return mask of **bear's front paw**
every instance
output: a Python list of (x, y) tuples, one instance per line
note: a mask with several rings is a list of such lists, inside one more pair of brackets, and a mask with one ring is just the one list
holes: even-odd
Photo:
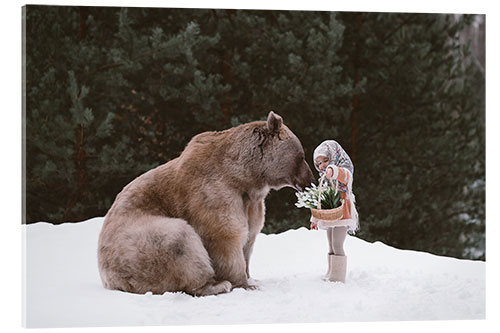
[(233, 288), (242, 288), (246, 290), (253, 290), (257, 289), (257, 285), (251, 284), (250, 285), (249, 281), (242, 281), (244, 282), (234, 283), (233, 284)]
[(219, 289), (219, 293), (226, 293), (231, 291), (232, 290), (232, 286), (231, 282), (227, 281), (223, 281), (216, 285), (217, 286), (215, 287)]
[(249, 278), (248, 281), (248, 288), (245, 289), (254, 290), (259, 289), (260, 285), (258, 280), (254, 280), (253, 278)]
[(240, 287), (245, 289), (246, 290), (255, 290), (259, 289), (259, 286), (256, 280), (250, 278), (247, 282), (241, 285), (240, 286)]
[(198, 296), (219, 295), (217, 294), (227, 293), (231, 291), (232, 290), (232, 286), (231, 282), (227, 281), (223, 281), (213, 284), (214, 283), (209, 283), (202, 288), (197, 290), (193, 290), (193, 295)]

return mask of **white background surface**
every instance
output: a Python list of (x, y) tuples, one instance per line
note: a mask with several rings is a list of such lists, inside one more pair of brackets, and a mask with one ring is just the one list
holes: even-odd
[[(278, 0), (230, 1), (195, 1), (128, 0), (125, 5), (157, 7), (197, 7), (230, 8), (283, 9), (372, 11), (448, 12), (461, 13), (487, 13), (487, 19), (487, 187), (487, 321), (434, 321), (339, 324), (273, 325), (203, 326), (203, 330), (222, 332), (246, 332), (258, 330), (285, 330), (289, 331), (318, 330), (332, 330), (356, 332), (401, 332), (411, 332), (452, 330), (456, 332), (491, 331), (500, 323), (498, 312), (500, 308), (498, 298), (500, 294), (498, 284), (499, 251), (497, 239), (499, 233), (498, 216), (499, 187), (497, 149), (499, 120), (498, 81), (500, 56), (496, 40), (499, 30), (500, 19), (495, 1), (486, 0), (464, 1), (445, 0), (437, 1), (430, 0), (410, 1), (382, 0), (377, 1), (363, 0), (339, 2), (309, 0), (304, 2)], [(5, 213), (4, 230), (0, 235), (0, 249), (2, 264), (1, 284), (4, 288), (5, 292), (2, 298), (1, 326), (12, 332), (21, 331), (21, 241), (19, 224), (21, 220), (21, 147), (20, 143), (21, 133), (21, 7), (26, 1), (12, 0), (1, 4), (0, 19), (3, 46), (1, 66), (2, 70), (1, 89), (3, 101), (1, 128), (2, 178), (1, 203)], [(99, 5), (124, 6), (126, 1), (109, 0), (86, 0), (84, 5)], [(68, 0), (58, 1), (29, 1), (30, 4), (82, 5), (83, 1)], [(183, 332), (191, 332), (202, 327), (182, 326), (168, 329)], [(115, 328), (107, 331), (137, 331), (137, 328)], [(162, 327), (141, 329), (141, 331), (165, 331)], [(61, 332), (61, 330), (48, 329), (43, 332)]]

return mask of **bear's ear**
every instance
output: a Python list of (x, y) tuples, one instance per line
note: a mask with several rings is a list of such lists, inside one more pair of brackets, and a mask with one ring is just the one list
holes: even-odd
[(278, 115), (272, 111), (270, 111), (267, 120), (267, 126), (268, 130), (272, 133), (276, 133), (280, 131), (283, 121), (282, 117)]

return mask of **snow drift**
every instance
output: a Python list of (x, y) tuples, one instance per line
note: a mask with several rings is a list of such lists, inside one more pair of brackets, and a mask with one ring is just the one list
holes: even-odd
[(22, 226), (24, 244), (23, 321), (26, 327), (126, 326), (151, 325), (242, 324), (296, 323), (355, 321), (436, 320), (485, 319), (485, 262), (454, 259), (421, 252), (395, 249), (380, 242), (370, 243), (353, 236), (347, 236), (345, 248), (348, 259), (347, 284), (326, 282), (321, 279), (327, 268), (327, 244), (325, 231), (311, 231), (303, 228), (274, 235), (259, 234), (250, 265), (250, 274), (258, 281), (259, 289), (252, 291), (237, 289), (228, 294), (198, 298), (181, 293), (166, 293), (162, 295), (140, 295), (108, 290), (102, 287), (97, 267), (97, 240), (104, 218), (96, 218), (81, 223), (56, 225), (41, 222)]

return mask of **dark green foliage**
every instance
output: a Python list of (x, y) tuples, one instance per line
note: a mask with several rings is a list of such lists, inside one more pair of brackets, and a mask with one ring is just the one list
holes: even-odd
[(345, 46), (341, 53), (355, 54), (346, 68), (346, 75), (359, 76), (366, 82), (363, 93), (358, 96), (359, 135), (356, 139), (354, 160), (356, 172), (355, 185), (361, 219), (361, 236), (369, 240), (380, 240), (401, 248), (410, 248), (461, 257), (466, 246), (459, 238), (469, 242), (477, 230), (484, 230), (484, 155), (484, 79), (475, 63), (468, 61), (467, 47), (460, 44), (457, 34), (472, 17), (461, 17), (458, 21), (451, 15), (354, 13), (344, 13), (342, 17), (344, 24), (355, 21), (355, 26), (345, 38)]
[(323, 193), (322, 191), (321, 209), (332, 209), (336, 208), (340, 206), (340, 192), (338, 192), (332, 187), (328, 187)]
[[(467, 46), (459, 43), (458, 34), (473, 17), (463, 16), (457, 21), (453, 15), (219, 10), (83, 7), (26, 6), (26, 141), (27, 223), (43, 220), (55, 223), (83, 220), (93, 216), (103, 216), (122, 187), (144, 171), (178, 156), (193, 135), (208, 130), (220, 130), (253, 120), (264, 119), (271, 108), (284, 117), (285, 122), (299, 137), (311, 162), (313, 149), (323, 140), (335, 139), (347, 150), (355, 164), (354, 188), (360, 213), (361, 229), (359, 236), (368, 240), (381, 240), (391, 245), (460, 257), (484, 258), (485, 193), (484, 74), (468, 54)], [(294, 207), (296, 198), (291, 188), (268, 195), (265, 232), (278, 232), (309, 225), (309, 211)]]

